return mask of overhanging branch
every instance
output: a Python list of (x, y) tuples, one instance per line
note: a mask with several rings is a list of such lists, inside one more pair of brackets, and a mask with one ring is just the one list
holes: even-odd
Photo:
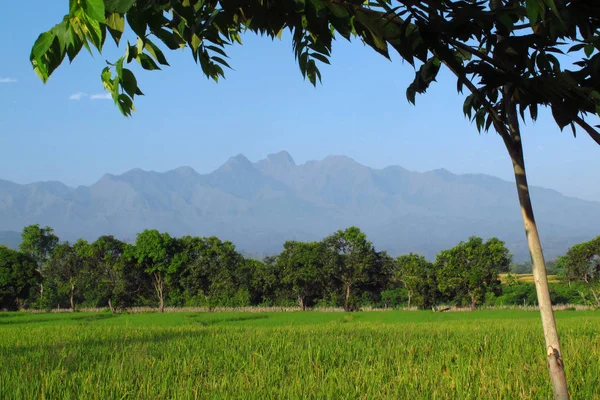
[(600, 145), (600, 133), (587, 123), (580, 117), (576, 117), (574, 120), (575, 124), (576, 123), (587, 132), (590, 137), (599, 145)]

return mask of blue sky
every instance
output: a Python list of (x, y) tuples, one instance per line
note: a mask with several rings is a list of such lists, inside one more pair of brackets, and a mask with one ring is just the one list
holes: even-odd
[[(298, 163), (335, 154), (347, 155), (366, 165), (377, 168), (395, 164), (417, 171), (445, 168), (456, 173), (484, 173), (510, 180), (512, 173), (510, 161), (499, 137), (493, 133), (479, 135), (474, 125), (462, 116), (462, 96), (456, 94), (454, 78), (443, 72), (436, 85), (413, 106), (406, 101), (405, 88), (413, 80), (413, 69), (396, 57), (390, 62), (359, 43), (336, 42), (331, 66), (322, 66), (323, 84), (314, 88), (302, 78), (294, 59), (289, 37), (279, 42), (247, 34), (242, 45), (228, 49), (234, 71), (226, 71), (226, 79), (217, 84), (206, 79), (187, 51), (167, 54), (171, 66), (161, 71), (146, 72), (133, 67), (145, 96), (136, 101), (137, 112), (129, 119), (123, 118), (110, 100), (90, 98), (104, 95), (100, 75), (105, 59), (114, 61), (125, 50), (109, 42), (104, 55), (81, 53), (72, 65), (65, 63), (44, 86), (29, 65), (29, 51), (38, 34), (60, 21), (68, 6), (68, 0), (33, 0), (28, 2), (6, 2), (3, 9), (4, 18), (0, 27), (0, 47), (3, 59), (0, 65), (0, 178), (22, 183), (44, 180), (58, 180), (74, 186), (96, 182), (105, 172), (118, 174), (133, 168), (163, 171), (187, 164), (202, 173), (212, 171), (232, 156), (242, 152), (253, 162), (279, 150), (288, 150)], [(575, 139), (569, 131), (559, 132), (548, 112), (541, 112), (537, 123), (529, 123), (523, 129), (528, 172), (532, 184), (556, 189), (565, 194), (591, 200), (600, 200), (600, 148), (582, 132)], [(25, 13), (29, 16), (26, 24), (19, 18), (7, 18)]]

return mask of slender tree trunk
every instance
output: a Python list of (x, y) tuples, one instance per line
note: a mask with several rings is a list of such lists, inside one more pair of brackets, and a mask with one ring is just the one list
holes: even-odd
[(155, 288), (159, 302), (159, 312), (164, 313), (164, 281), (160, 273), (156, 272), (154, 273), (155, 283)]
[(71, 312), (74, 312), (74, 286), (71, 286), (71, 288), (69, 296), (70, 306)]
[(351, 290), (351, 284), (347, 283), (346, 284), (346, 289), (344, 307), (344, 311), (348, 312), (349, 311), (350, 311), (349, 301)]
[(512, 161), (519, 201), (532, 263), (534, 279), (546, 343), (547, 359), (554, 392), (555, 399), (564, 400), (569, 399), (569, 395), (558, 335), (552, 307), (544, 257), (531, 202), (524, 161), (522, 143), (518, 127), (513, 120), (511, 124), (511, 138), (504, 138), (506, 146)]
[(407, 303), (409, 310), (411, 307), (411, 292), (410, 290), (406, 291), (408, 292), (408, 305)]
[(304, 300), (304, 299), (305, 298), (300, 295), (298, 295), (298, 301), (299, 307), (303, 310), (301, 311), (305, 311), (306, 308)]
[(598, 307), (600, 307), (600, 299), (598, 295), (593, 288), (590, 288), (590, 290), (592, 294), (596, 301)]
[(112, 314), (113, 312), (114, 314), (114, 309), (111, 302), (111, 300), (109, 297), (108, 302), (108, 306)]
[(473, 311), (476, 309), (476, 300), (477, 302), (476, 296), (472, 294), (471, 297), (471, 304), (470, 308), (472, 312)]

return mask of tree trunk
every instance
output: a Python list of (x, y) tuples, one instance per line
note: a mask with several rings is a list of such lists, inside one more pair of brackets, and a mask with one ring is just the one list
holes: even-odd
[(519, 201), (529, 249), (533, 267), (533, 273), (546, 344), (548, 365), (554, 391), (555, 399), (566, 400), (569, 396), (559, 339), (557, 331), (552, 307), (544, 257), (534, 216), (527, 179), (524, 161), (522, 144), (518, 125), (514, 124), (515, 117), (511, 124), (511, 138), (503, 137), (512, 161)]
[(347, 283), (346, 284), (346, 289), (344, 307), (344, 311), (346, 312), (350, 311), (349, 301), (351, 290), (351, 284)]
[(164, 281), (160, 273), (156, 272), (154, 273), (155, 283), (155, 288), (159, 302), (159, 312), (164, 313)]
[(71, 312), (74, 312), (74, 288), (72, 285), (69, 296), (70, 306)]
[(70, 281), (70, 286), (69, 299), (71, 312), (74, 312), (74, 292), (75, 286), (71, 280)]
[(407, 305), (410, 310), (411, 306), (411, 291), (409, 290), (407, 291), (408, 295), (408, 303)]
[(301, 311), (305, 311), (306, 308), (304, 300), (304, 297), (298, 295), (298, 301), (299, 307), (303, 310)]
[(112, 314), (113, 312), (114, 314), (114, 309), (111, 302), (111, 300), (109, 297), (108, 302), (108, 306)]
[(596, 301), (598, 307), (600, 307), (600, 299), (598, 295), (593, 288), (590, 288), (590, 290), (592, 294)]
[(472, 294), (471, 297), (471, 304), (470, 308), (472, 312), (473, 311), (476, 309), (476, 304), (477, 300), (476, 296)]

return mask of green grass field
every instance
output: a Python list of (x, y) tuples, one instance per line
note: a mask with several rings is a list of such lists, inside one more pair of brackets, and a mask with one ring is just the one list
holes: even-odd
[[(112, 315), (107, 313), (44, 314), (0, 313), (0, 399), (184, 399), (200, 398), (279, 399), (311, 398), (318, 399), (468, 399), (487, 399), (552, 398), (544, 354), (544, 342), (538, 313), (515, 310), (445, 313), (405, 311), (346, 313), (304, 312), (276, 313), (189, 313)], [(564, 311), (556, 312), (572, 399), (600, 399), (600, 313), (596, 311)]]

